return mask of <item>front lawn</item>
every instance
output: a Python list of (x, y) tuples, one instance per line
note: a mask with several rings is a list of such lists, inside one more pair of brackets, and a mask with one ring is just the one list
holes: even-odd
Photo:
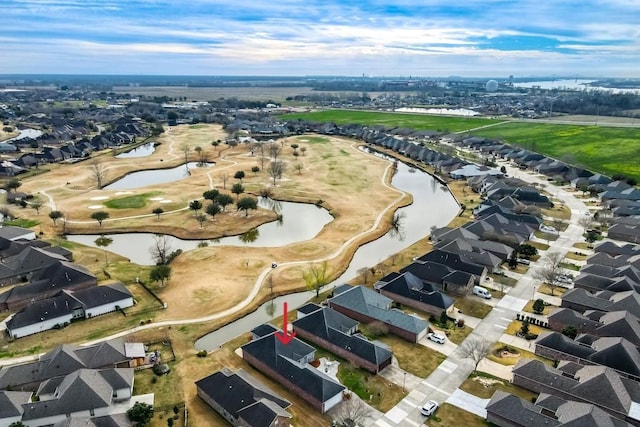
[(492, 307), (480, 301), (479, 298), (473, 298), (469, 296), (455, 298), (455, 307), (459, 310), (464, 314), (474, 317), (482, 319), (487, 316), (492, 309)]
[(372, 374), (348, 362), (342, 361), (339, 366), (337, 376), (341, 383), (356, 394), (367, 403), (383, 413), (388, 411), (404, 398), (406, 394), (401, 387), (388, 381), (384, 378), (380, 376)]
[[(499, 342), (494, 345), (492, 352), (486, 358), (490, 360), (507, 366), (512, 366), (516, 364), (520, 358), (535, 359), (542, 361), (547, 364), (551, 365), (553, 362), (550, 360), (539, 356), (532, 352), (525, 350), (508, 346)], [(531, 340), (531, 349), (534, 350), (534, 344)]]
[(446, 358), (446, 356), (436, 351), (416, 343), (411, 343), (396, 336), (389, 335), (377, 339), (384, 343), (392, 349), (394, 355), (398, 361), (400, 368), (408, 372), (421, 378), (425, 378), (433, 372)]
[(457, 426), (472, 427), (485, 427), (490, 425), (487, 420), (472, 413), (447, 403), (443, 403), (429, 419), (427, 425), (432, 426), (453, 427)]
[(496, 391), (499, 390), (516, 395), (528, 401), (531, 401), (531, 399), (537, 397), (537, 393), (525, 389), (514, 385), (508, 381), (483, 372), (473, 372), (463, 384), (459, 388), (464, 391), (473, 395), (484, 399), (491, 398)]

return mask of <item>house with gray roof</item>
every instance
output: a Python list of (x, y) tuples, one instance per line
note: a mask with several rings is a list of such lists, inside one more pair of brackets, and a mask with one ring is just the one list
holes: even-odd
[(567, 291), (561, 296), (561, 307), (571, 309), (581, 313), (590, 310), (595, 310), (604, 312), (617, 311), (627, 311), (635, 317), (640, 318), (640, 294), (633, 290), (621, 292), (613, 292), (605, 290), (593, 293), (581, 288), (575, 288)]
[[(381, 294), (386, 296), (399, 303), (434, 315), (439, 316), (444, 312), (449, 314), (453, 314), (454, 308), (454, 302), (452, 298), (439, 291), (440, 285), (437, 287), (425, 282), (408, 271), (403, 273), (382, 278), (374, 286)], [(466, 282), (463, 287), (470, 288), (473, 286), (473, 279), (470, 275), (463, 273)], [(448, 278), (457, 272), (450, 272), (442, 278), (445, 289)], [(418, 264), (421, 266), (429, 265), (427, 264)]]
[(28, 283), (16, 286), (5, 292), (0, 295), (0, 310), (17, 310), (35, 302), (45, 300), (53, 297), (64, 290), (69, 291), (78, 291), (89, 287), (93, 287), (97, 285), (97, 279), (90, 271), (81, 265), (69, 262), (65, 260), (57, 260), (44, 268), (32, 274)]
[(231, 424), (252, 427), (268, 427), (289, 426), (291, 415), (285, 410), (291, 406), (290, 402), (280, 396), (268, 387), (242, 369), (233, 372), (226, 368), (220, 370), (200, 380), (195, 383), (198, 396), (222, 417)]
[(311, 342), (375, 374), (391, 364), (393, 353), (386, 347), (370, 341), (358, 333), (358, 322), (330, 308), (318, 306), (316, 310), (298, 317), (293, 323), (293, 327), (298, 337)]
[(586, 403), (571, 401), (555, 396), (543, 393), (538, 396), (535, 403), (497, 389), (487, 405), (487, 422), (500, 427), (555, 427), (559, 426), (574, 427), (628, 427), (632, 425), (616, 418), (596, 406)]
[(121, 282), (107, 285), (95, 286), (75, 291), (63, 290), (53, 297), (32, 303), (16, 313), (11, 319), (6, 322), (7, 331), (12, 338), (18, 338), (59, 327), (63, 327), (74, 321), (81, 319), (87, 319), (118, 310), (134, 306), (133, 296)]
[[(113, 368), (101, 370), (80, 369), (63, 377), (56, 377), (45, 381), (41, 384), (36, 393), (39, 400), (22, 405), (23, 412), (21, 421), (25, 424), (31, 426), (44, 426), (54, 424), (67, 418), (91, 416), (104, 416), (119, 412), (114, 405), (120, 402), (130, 400), (132, 396), (134, 379), (132, 368)], [(121, 406), (120, 410), (123, 414), (128, 408)]]
[(513, 370), (513, 384), (538, 393), (544, 393), (557, 396), (563, 399), (592, 404), (600, 408), (615, 417), (635, 425), (640, 425), (640, 383), (621, 375), (611, 368), (596, 365), (586, 366), (580, 365), (573, 362), (563, 361), (559, 363), (557, 369), (534, 359), (520, 359)]
[(618, 337), (594, 337), (587, 335), (582, 335), (573, 340), (558, 332), (545, 332), (536, 339), (535, 346), (535, 354), (554, 360), (566, 360), (585, 365), (603, 365), (614, 369), (623, 375), (640, 381), (640, 352), (638, 348), (626, 339)]
[(363, 286), (342, 285), (334, 291), (334, 296), (328, 300), (329, 307), (351, 318), (367, 324), (374, 322), (379, 322), (385, 325), (391, 333), (412, 342), (417, 342), (427, 335), (428, 324), (425, 320), (393, 308), (393, 300), (381, 294)]
[(323, 413), (329, 410), (341, 402), (345, 387), (309, 364), (315, 359), (315, 349), (297, 338), (294, 338), (286, 344), (282, 342), (272, 333), (241, 346), (243, 359), (254, 367), (306, 401), (314, 408)]
[(22, 405), (31, 402), (32, 393), (30, 392), (0, 390), (0, 424), (7, 426), (21, 421), (23, 412), (24, 412)]
[(94, 369), (122, 367), (129, 367), (131, 359), (126, 356), (124, 342), (121, 338), (98, 343), (94, 345), (81, 347), (75, 345), (63, 344), (40, 356), (36, 361), (10, 366), (4, 366), (0, 368), (0, 390), (12, 389), (35, 391), (41, 382), (54, 377), (64, 376), (82, 368)]

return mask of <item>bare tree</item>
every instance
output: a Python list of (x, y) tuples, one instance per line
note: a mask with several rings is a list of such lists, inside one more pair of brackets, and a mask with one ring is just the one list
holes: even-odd
[(551, 291), (552, 297), (556, 288), (562, 287), (558, 281), (558, 278), (562, 271), (561, 264), (564, 259), (564, 255), (558, 252), (551, 252), (546, 255), (543, 260), (542, 266), (538, 267), (534, 273), (534, 278), (547, 284)]
[(184, 155), (184, 159), (185, 165), (188, 161), (188, 157), (189, 153), (190, 150), (188, 145), (184, 144), (181, 147), (181, 149)]
[(36, 212), (36, 214), (39, 214), (39, 211), (42, 206), (43, 206), (43, 202), (39, 199), (35, 198), (30, 202), (31, 209), (32, 207)]
[(303, 157), (304, 156), (307, 150), (308, 149), (304, 146), (303, 146), (301, 147), (300, 148), (300, 149), (302, 153)]
[(92, 177), (94, 181), (97, 188), (100, 189), (104, 186), (105, 178), (106, 180), (106, 170), (104, 166), (100, 160), (94, 157), (90, 165)]
[(258, 153), (259, 158), (260, 162), (260, 170), (264, 170), (266, 159), (267, 161), (267, 151), (266, 147), (264, 143), (260, 143), (256, 145), (256, 150)]
[(363, 267), (357, 270), (358, 275), (359, 274), (362, 279), (363, 283), (366, 285), (368, 282), (369, 276), (370, 278), (371, 269), (367, 267)]
[(358, 396), (352, 394), (349, 399), (344, 399), (340, 405), (336, 407), (332, 415), (333, 420), (340, 426), (355, 426), (362, 425), (366, 418), (369, 414), (370, 410)]
[(482, 359), (486, 357), (490, 352), (492, 347), (491, 343), (482, 338), (467, 338), (458, 348), (461, 358), (470, 359), (474, 364), (474, 370), (477, 370), (478, 365)]
[(166, 264), (171, 250), (171, 246), (169, 237), (165, 235), (156, 234), (154, 237), (153, 245), (150, 249), (151, 255), (155, 259), (157, 265)]
[(319, 297), (320, 289), (324, 286), (329, 283), (331, 274), (328, 267), (328, 263), (325, 261), (318, 265), (316, 264), (310, 264), (307, 270), (303, 272), (302, 277), (308, 290), (316, 292), (316, 297)]
[(578, 224), (586, 230), (590, 228), (593, 222), (593, 217), (592, 219), (591, 215), (587, 215), (589, 216), (583, 216), (578, 220)]
[(221, 174), (221, 178), (223, 185), (223, 189), (226, 189), (226, 184), (229, 178), (229, 176), (228, 172), (224, 172)]
[(273, 162), (277, 161), (278, 156), (281, 152), (282, 148), (281, 146), (274, 143), (273, 143), (269, 145), (269, 153)]
[(277, 160), (271, 162), (268, 168), (268, 172), (269, 174), (273, 179), (273, 184), (275, 187), (276, 183), (276, 180), (282, 177), (282, 175), (286, 169), (286, 165), (283, 161)]
[(304, 167), (301, 163), (296, 163), (294, 166), (294, 169), (299, 173), (297, 174), (301, 174)]

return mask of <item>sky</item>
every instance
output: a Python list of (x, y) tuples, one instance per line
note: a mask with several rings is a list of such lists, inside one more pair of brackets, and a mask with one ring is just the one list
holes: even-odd
[(0, 74), (282, 75), (413, 76), (517, 77), (540, 76), (640, 77), (640, 0), (395, 0), (244, 0), (2, 0), (0, 4)]

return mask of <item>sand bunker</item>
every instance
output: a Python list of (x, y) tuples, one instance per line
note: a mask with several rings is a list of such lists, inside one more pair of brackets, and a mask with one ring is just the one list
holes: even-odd
[(172, 203), (172, 200), (167, 199), (163, 199), (158, 202), (162, 203)]
[(153, 198), (149, 198), (148, 200), (155, 201), (160, 201), (165, 199), (162, 197), (151, 197)]
[(94, 196), (96, 197), (92, 197), (88, 200), (105, 200), (109, 198), (108, 196)]
[(101, 209), (105, 206), (98, 204), (100, 205), (92, 205), (88, 206), (88, 209), (93, 209), (93, 210), (97, 209)]
[(134, 192), (130, 191), (121, 191), (114, 193), (117, 195), (125, 195), (134, 194)]

